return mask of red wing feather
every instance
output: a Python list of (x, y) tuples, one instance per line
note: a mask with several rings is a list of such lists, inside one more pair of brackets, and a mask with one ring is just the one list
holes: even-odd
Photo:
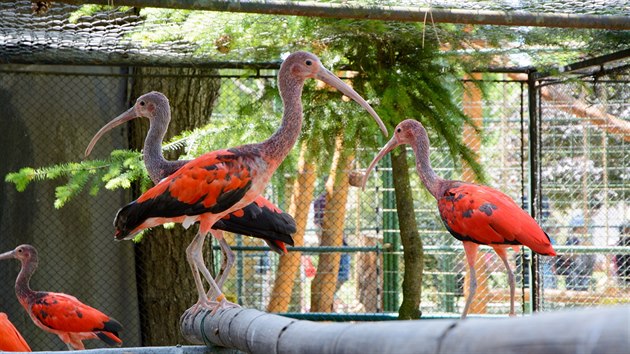
[(521, 244), (529, 247), (537, 253), (548, 255), (555, 255), (549, 239), (534, 219), (516, 204), (513, 200), (503, 193), (489, 187), (473, 184), (459, 183), (446, 190), (444, 194), (438, 201), (438, 207), (442, 218), (449, 231), (457, 238), (463, 241), (470, 241), (481, 244), (508, 244), (517, 245)]
[(19, 332), (13, 325), (10, 321), (5, 313), (0, 313), (0, 351), (17, 352), (31, 352), (30, 348), (24, 339)]
[(283, 211), (268, 200), (264, 198), (259, 196), (260, 197), (256, 198), (254, 202), (260, 207), (264, 209), (268, 209), (273, 212), (280, 214), (284, 213), (283, 212)]
[(222, 194), (250, 186), (252, 176), (249, 169), (234, 153), (227, 150), (219, 150), (205, 154), (194, 160), (190, 161), (173, 174), (163, 180), (157, 185), (142, 195), (137, 201), (139, 203), (162, 196), (167, 193), (178, 201), (187, 204), (201, 203), (206, 209), (216, 205)]
[(194, 216), (209, 213), (220, 213), (226, 211), (243, 198), (252, 186), (253, 173), (249, 167), (258, 156), (244, 153), (240, 154), (238, 150), (218, 150), (203, 155), (198, 158), (187, 163), (174, 173), (143, 194), (140, 198), (120, 209), (115, 219), (116, 238), (121, 239), (140, 230), (144, 222), (151, 218), (160, 222), (181, 221), (184, 216)]
[(30, 307), (33, 314), (44, 326), (57, 331), (68, 332), (91, 332), (103, 329), (110, 318), (101, 312), (89, 306), (82, 303), (74, 297), (69, 295), (58, 293), (43, 293)]

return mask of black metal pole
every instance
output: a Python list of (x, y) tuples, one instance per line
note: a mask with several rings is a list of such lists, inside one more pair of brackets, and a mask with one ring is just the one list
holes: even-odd
[[(540, 152), (539, 121), (540, 115), (538, 101), (538, 91), (536, 85), (536, 70), (528, 71), (528, 99), (529, 121), (529, 182), (529, 196), (530, 204), (529, 211), (532, 217), (536, 218), (537, 211), (540, 210), (540, 183), (539, 179), (540, 173)], [(533, 252), (530, 264), (531, 275), (530, 279), (531, 285), (531, 307), (533, 312), (537, 312), (540, 308), (540, 284), (538, 270), (539, 256)]]
[[(113, 3), (120, 6), (171, 8), (194, 10), (220, 11), (329, 18), (346, 18), (372, 20), (424, 22), (429, 14), (432, 22), (443, 23), (484, 24), (489, 25), (522, 26), (562, 27), (575, 28), (593, 28), (613, 30), (630, 30), (630, 18), (622, 15), (602, 15), (563, 13), (546, 13), (540, 12), (476, 10), (435, 8), (411, 6), (384, 6), (380, 7), (353, 5), (345, 3), (323, 3), (315, 1), (302, 1), (298, 2), (269, 0), (263, 1), (249, 1), (203, 0), (189, 1), (167, 0), (118, 0)], [(91, 4), (110, 5), (111, 0), (60, 0), (59, 2), (74, 4)]]

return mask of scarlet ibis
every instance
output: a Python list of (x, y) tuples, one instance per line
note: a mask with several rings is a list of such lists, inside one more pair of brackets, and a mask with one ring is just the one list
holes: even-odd
[[(219, 241), (224, 256), (221, 269), (216, 279), (221, 287), (234, 262), (234, 257), (233, 253), (224, 240), (220, 230), (231, 232), (263, 239), (271, 249), (280, 254), (287, 253), (285, 243), (293, 246), (294, 242), (291, 235), (296, 232), (296, 223), (292, 216), (284, 212), (260, 195), (254, 202), (225, 216), (214, 224), (211, 231)], [(85, 152), (86, 157), (90, 154), (97, 141), (107, 132), (123, 123), (139, 117), (146, 117), (149, 121), (149, 130), (145, 139), (143, 151), (143, 159), (151, 180), (156, 184), (190, 161), (188, 160), (169, 161), (165, 159), (162, 153), (162, 142), (171, 119), (169, 99), (161, 92), (153, 91), (139, 97), (133, 107), (112, 120), (100, 129), (91, 140)]]
[(30, 347), (19, 332), (11, 322), (6, 314), (0, 312), (0, 351), (13, 352), (31, 352)]
[(146, 192), (135, 201), (120, 209), (114, 221), (116, 239), (128, 239), (141, 230), (168, 222), (180, 222), (185, 226), (200, 221), (199, 231), (187, 249), (187, 258), (192, 269), (199, 298), (195, 308), (199, 309), (198, 305), (210, 307), (211, 303), (206, 295), (199, 272), (208, 281), (220, 307), (230, 306), (216, 283), (212, 278), (203, 261), (202, 252), (205, 235), (209, 232), (214, 224), (224, 216), (249, 204), (257, 198), (269, 182), (273, 173), (288, 154), (295, 143), (301, 130), (303, 113), (301, 101), (302, 89), (307, 78), (316, 78), (335, 87), (365, 108), (374, 118), (387, 135), (386, 128), (374, 110), (360, 95), (324, 67), (317, 56), (306, 52), (297, 52), (288, 56), (281, 66), (278, 75), (278, 84), (284, 107), (283, 119), (280, 128), (268, 139), (263, 142), (209, 152), (187, 163), (174, 173)]
[(443, 179), (436, 175), (431, 166), (429, 158), (429, 140), (426, 130), (419, 121), (407, 119), (397, 125), (393, 137), (380, 151), (369, 166), (364, 176), (363, 183), (364, 187), (370, 172), (382, 157), (399, 145), (408, 144), (412, 147), (416, 158), (416, 169), (424, 186), (437, 201), (439, 213), (446, 228), (455, 238), (463, 242), (465, 252), (470, 271), (469, 294), (461, 317), (465, 319), (476, 290), (476, 277), (474, 265), (479, 244), (491, 246), (499, 256), (507, 269), (510, 289), (510, 316), (515, 316), (514, 307), (515, 283), (513, 273), (508, 262), (506, 250), (509, 246), (517, 248), (523, 244), (538, 254), (552, 256), (556, 255), (549, 238), (532, 217), (524, 211), (509, 197), (500, 191), (483, 185)]
[(122, 330), (122, 325), (116, 320), (89, 306), (84, 304), (74, 297), (68, 294), (40, 291), (33, 291), (30, 287), (29, 282), (38, 265), (38, 254), (36, 248), (31, 245), (23, 244), (11, 251), (0, 254), (0, 260), (15, 258), (21, 262), (21, 269), (16, 280), (15, 287), (16, 294), (19, 301), (36, 325), (45, 331), (56, 334), (67, 345), (70, 350), (81, 350), (85, 348), (81, 340), (99, 338), (107, 344), (119, 346), (122, 342), (117, 333)]

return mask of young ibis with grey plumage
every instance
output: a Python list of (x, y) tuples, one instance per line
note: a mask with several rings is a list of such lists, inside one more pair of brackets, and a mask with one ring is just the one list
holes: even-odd
[[(215, 223), (210, 231), (219, 242), (223, 255), (223, 261), (219, 273), (215, 279), (217, 285), (221, 288), (234, 263), (234, 255), (224, 239), (221, 230), (262, 239), (268, 244), (271, 249), (280, 254), (287, 253), (286, 244), (293, 246), (294, 242), (292, 236), (296, 231), (296, 223), (292, 216), (284, 212), (260, 195), (251, 203), (243, 208), (226, 215)], [(143, 159), (151, 180), (156, 184), (161, 180), (169, 176), (190, 161), (182, 160), (170, 161), (165, 159), (162, 152), (162, 143), (171, 119), (169, 99), (161, 92), (153, 91), (139, 97), (133, 107), (112, 120), (100, 129), (91, 140), (85, 152), (86, 157), (90, 154), (97, 141), (107, 132), (120, 125), (135, 118), (144, 117), (149, 120), (149, 129), (144, 142)]]
[(31, 352), (31, 349), (25, 340), (17, 329), (13, 324), (8, 318), (6, 314), (0, 312), (0, 352)]
[(552, 256), (556, 255), (548, 236), (530, 215), (523, 210), (509, 197), (496, 189), (477, 184), (441, 179), (432, 169), (429, 158), (429, 140), (426, 130), (419, 121), (408, 119), (398, 124), (392, 138), (372, 161), (364, 176), (363, 183), (364, 187), (370, 172), (379, 160), (396, 147), (403, 144), (409, 144), (414, 151), (417, 171), (424, 186), (437, 201), (439, 213), (446, 228), (454, 237), (463, 242), (465, 252), (470, 272), (469, 294), (461, 317), (465, 319), (476, 290), (476, 276), (474, 265), (479, 244), (491, 246), (502, 260), (507, 270), (510, 289), (510, 316), (515, 316), (514, 307), (515, 284), (514, 275), (508, 263), (506, 248), (511, 247), (517, 248), (523, 244), (538, 254)]
[(21, 268), (15, 283), (15, 289), (18, 300), (36, 325), (47, 332), (56, 334), (67, 345), (70, 350), (80, 350), (85, 349), (82, 340), (99, 338), (107, 344), (113, 346), (118, 346), (123, 344), (117, 333), (122, 330), (122, 326), (119, 322), (96, 309), (84, 304), (71, 295), (60, 293), (41, 291), (35, 291), (30, 288), (29, 282), (38, 265), (38, 254), (36, 248), (30, 245), (25, 244), (19, 246), (12, 251), (0, 254), (0, 260), (15, 258), (21, 262)]
[[(278, 73), (278, 84), (284, 108), (281, 126), (272, 136), (263, 142), (209, 152), (187, 163), (134, 201), (121, 209), (115, 219), (116, 239), (128, 239), (141, 230), (168, 222), (179, 222), (186, 226), (198, 221), (200, 226), (197, 234), (187, 249), (187, 257), (192, 269), (199, 298), (195, 310), (200, 306), (214, 309), (231, 306), (227, 301), (205, 265), (202, 255), (204, 239), (215, 223), (229, 213), (243, 208), (255, 200), (263, 191), (269, 182), (273, 173), (288, 154), (295, 143), (301, 130), (303, 114), (301, 95), (305, 80), (309, 78), (318, 79), (334, 87), (363, 106), (375, 119), (386, 135), (386, 128), (372, 107), (356, 92), (324, 67), (315, 55), (305, 52), (297, 52), (288, 56), (282, 64)], [(219, 295), (211, 302), (203, 287), (200, 273), (210, 285), (212, 292)]]

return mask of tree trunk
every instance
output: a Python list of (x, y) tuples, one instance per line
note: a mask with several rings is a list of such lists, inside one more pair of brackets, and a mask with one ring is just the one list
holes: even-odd
[[(335, 149), (326, 188), (326, 202), (322, 224), (321, 246), (342, 246), (347, 200), (349, 187), (348, 172), (352, 159), (352, 154), (345, 150), (343, 133), (338, 133), (335, 142)], [(311, 312), (331, 312), (333, 309), (334, 297), (338, 275), (340, 259), (340, 252), (320, 254), (316, 273), (311, 286)]]
[[(197, 229), (196, 225), (187, 230), (178, 225), (173, 229), (155, 228), (145, 233), (142, 240), (136, 247), (136, 265), (143, 345), (148, 346), (175, 345), (184, 341), (179, 330), (179, 318), (184, 311), (198, 300), (191, 271), (185, 256), (185, 250)], [(198, 76), (203, 75), (216, 74), (216, 71), (201, 69), (175, 68), (138, 68), (131, 93), (132, 101), (144, 93), (155, 90), (162, 92), (168, 97), (171, 105), (172, 119), (165, 139), (182, 132), (208, 123), (220, 86), (220, 79)], [(141, 149), (148, 127), (147, 120), (132, 120), (129, 137), (131, 148)], [(207, 242), (205, 255), (211, 256), (211, 242)], [(206, 264), (211, 265), (212, 261), (207, 258)], [(176, 156), (166, 156), (172, 160)]]
[[(316, 167), (313, 163), (308, 161), (308, 152), (310, 148), (308, 142), (304, 141), (301, 146), (298, 164), (298, 176), (294, 183), (290, 204), (287, 212), (294, 217), (297, 227), (297, 232), (293, 236), (295, 246), (304, 246), (304, 237), (310, 205), (313, 199), (314, 189), (316, 178)], [(267, 308), (268, 312), (287, 312), (301, 264), (301, 252), (292, 251), (289, 247), (289, 253), (284, 255), (280, 258), (272, 293), (270, 301)]]
[[(360, 252), (355, 255), (356, 265), (356, 289), (358, 300), (361, 304), (364, 312), (382, 312), (382, 297), (379, 292), (383, 279), (383, 273), (377, 268), (378, 263), (377, 259), (380, 255), (375, 252)], [(368, 247), (375, 247), (380, 242), (377, 238), (362, 234), (360, 238), (359, 246)]]
[(422, 241), (419, 235), (415, 216), (413, 199), (409, 176), (409, 167), (407, 161), (407, 156), (406, 149), (400, 148), (391, 153), (393, 180), (396, 198), (397, 216), (398, 216), (401, 242), (404, 249), (404, 274), (402, 286), (402, 290), (403, 296), (401, 305), (399, 309), (399, 319), (417, 319), (421, 316), (420, 307), (424, 261)]

